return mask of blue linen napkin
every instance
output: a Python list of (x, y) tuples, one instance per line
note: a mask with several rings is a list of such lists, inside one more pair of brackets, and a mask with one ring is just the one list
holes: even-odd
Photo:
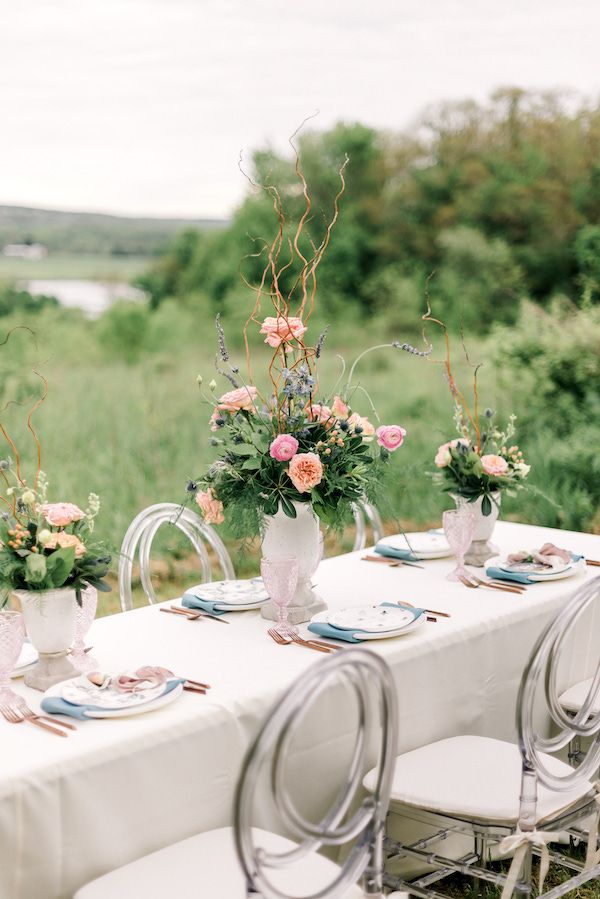
[[(531, 576), (524, 572), (510, 572), (498, 567), (491, 566), (486, 569), (486, 575), (495, 580), (502, 580), (515, 582), (523, 584), (536, 584), (542, 582), (531, 578)], [(571, 553), (573, 562), (579, 562), (584, 556)]]
[[(363, 643), (365, 638), (356, 635), (361, 635), (360, 627), (355, 630), (343, 630), (335, 627), (326, 622), (311, 622), (308, 626), (308, 630), (320, 636), (337, 639), (352, 643)], [(379, 605), (395, 608), (402, 608), (414, 613), (415, 619), (426, 612), (424, 609), (398, 604), (384, 602)]]
[(374, 548), (374, 552), (385, 557), (407, 561), (419, 561), (418, 557), (414, 555), (410, 549), (399, 549), (384, 543), (377, 543)]
[(183, 597), (181, 603), (184, 607), (205, 611), (218, 616), (224, 614), (228, 610), (216, 608), (217, 604), (225, 604), (227, 600), (223, 597), (218, 599), (212, 600), (205, 599), (196, 594), (186, 593)]
[[(100, 707), (92, 705), (81, 705), (72, 703), (59, 696), (48, 696), (41, 700), (41, 707), (43, 711), (49, 714), (62, 714), (82, 720), (89, 720), (87, 713), (89, 711), (107, 711)], [(167, 694), (180, 684), (185, 683), (185, 679), (171, 679), (167, 685), (163, 695)]]

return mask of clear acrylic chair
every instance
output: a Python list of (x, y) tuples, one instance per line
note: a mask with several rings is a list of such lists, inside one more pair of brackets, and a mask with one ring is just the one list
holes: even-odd
[(366, 548), (368, 529), (370, 525), (372, 537), (371, 544), (377, 543), (384, 535), (384, 530), (382, 521), (379, 512), (375, 506), (362, 500), (361, 502), (353, 503), (352, 508), (355, 524), (355, 535), (353, 551), (358, 551)]
[(212, 565), (207, 546), (213, 551), (224, 579), (231, 579), (235, 577), (232, 563), (224, 543), (212, 528), (208, 525), (194, 511), (173, 503), (160, 503), (148, 507), (138, 514), (131, 523), (126, 533), (121, 547), (118, 576), (121, 608), (124, 612), (133, 608), (132, 591), (132, 578), (134, 561), (137, 553), (139, 557), (140, 580), (148, 602), (152, 604), (157, 601), (151, 579), (150, 556), (152, 545), (159, 528), (163, 525), (170, 525), (175, 527), (188, 537), (198, 556), (203, 582), (212, 581)]
[[(275, 704), (245, 757), (237, 787), (233, 816), (234, 826), (200, 834), (156, 852), (108, 874), (80, 889), (74, 899), (130, 899), (138, 896), (150, 899), (173, 897), (180, 899), (243, 899), (250, 896), (260, 899), (373, 899), (382, 897), (383, 837), (396, 749), (397, 725), (397, 699), (391, 672), (380, 657), (364, 649), (350, 648), (313, 664)], [(353, 749), (344, 782), (331, 806), (316, 823), (311, 821), (296, 807), (284, 770), (294, 736), (301, 730), (305, 712), (317, 702), (327, 709), (341, 688), (355, 701), (357, 713)], [(255, 799), (261, 773), (267, 773), (274, 811), (284, 829), (294, 840), (252, 826)], [(379, 771), (370, 795), (363, 797), (361, 782), (375, 745)], [(337, 847), (353, 843), (341, 866), (318, 854), (320, 847)], [(306, 776), (319, 779), (319, 770), (308, 772)]]
[[(517, 701), (518, 745), (478, 736), (467, 736), (445, 739), (397, 757), (391, 796), (391, 811), (432, 828), (432, 834), (409, 845), (385, 838), (388, 862), (410, 858), (434, 869), (410, 882), (388, 872), (384, 876), (385, 885), (421, 897), (442, 898), (430, 885), (456, 872), (462, 873), (501, 887), (503, 899), (511, 895), (530, 896), (532, 887), (531, 855), (539, 856), (541, 864), (540, 894), (546, 899), (556, 899), (586, 882), (600, 877), (600, 854), (597, 849), (598, 817), (600, 810), (600, 787), (590, 782), (600, 761), (600, 662), (579, 710), (571, 714), (561, 706), (557, 688), (559, 666), (569, 635), (585, 613), (600, 602), (600, 578), (594, 578), (576, 592), (538, 640), (523, 675)], [(454, 832), (474, 838), (473, 851), (457, 859), (445, 858), (433, 847)], [(576, 840), (587, 840), (586, 860), (578, 860), (548, 849), (548, 844), (557, 841), (566, 831)], [(556, 757), (576, 736), (593, 738), (582, 764), (575, 768)], [(536, 729), (534, 714), (537, 696), (543, 695), (553, 726), (553, 737), (547, 738)], [(543, 875), (550, 861), (563, 865), (572, 876), (543, 894)], [(485, 867), (491, 847), (498, 855), (513, 855), (507, 876)], [(367, 789), (373, 788), (375, 770), (364, 779)]]

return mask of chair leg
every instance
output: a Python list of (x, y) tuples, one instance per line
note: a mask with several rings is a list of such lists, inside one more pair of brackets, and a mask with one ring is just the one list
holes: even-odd
[(523, 863), (520, 878), (521, 882), (527, 884), (527, 890), (522, 890), (517, 887), (514, 893), (515, 899), (530, 899), (532, 890), (532, 859), (533, 855), (531, 847), (528, 847)]
[(582, 750), (581, 745), (581, 741), (579, 735), (577, 735), (568, 743), (568, 760), (576, 767), (578, 767), (585, 754)]
[(383, 875), (384, 863), (383, 840), (383, 827), (378, 832), (373, 835), (370, 846), (369, 861), (363, 876), (363, 889), (365, 896), (371, 899), (380, 899), (383, 895)]

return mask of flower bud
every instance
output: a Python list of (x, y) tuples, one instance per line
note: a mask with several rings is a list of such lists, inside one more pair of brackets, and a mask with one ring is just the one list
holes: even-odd
[(213, 378), (208, 385), (210, 390), (213, 391), (216, 389), (217, 385), (216, 381)]
[(51, 531), (47, 529), (43, 529), (37, 533), (37, 541), (40, 545), (45, 546), (51, 538)]
[(196, 379), (198, 384), (200, 385), (203, 383), (203, 379), (202, 375), (199, 374)]

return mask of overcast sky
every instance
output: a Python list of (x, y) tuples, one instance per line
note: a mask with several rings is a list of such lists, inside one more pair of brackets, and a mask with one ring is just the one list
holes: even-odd
[(507, 84), (535, 88), (567, 87), (595, 99), (600, 93), (600, 0), (293, 0), (0, 0), (0, 203), (139, 214), (221, 217), (229, 214), (246, 188), (237, 168), (237, 153), (270, 143), (280, 147), (304, 116), (319, 108), (318, 128), (325, 128), (339, 120), (358, 120), (374, 126), (396, 129), (409, 125), (426, 105), (443, 99), (484, 98), (496, 87)]

